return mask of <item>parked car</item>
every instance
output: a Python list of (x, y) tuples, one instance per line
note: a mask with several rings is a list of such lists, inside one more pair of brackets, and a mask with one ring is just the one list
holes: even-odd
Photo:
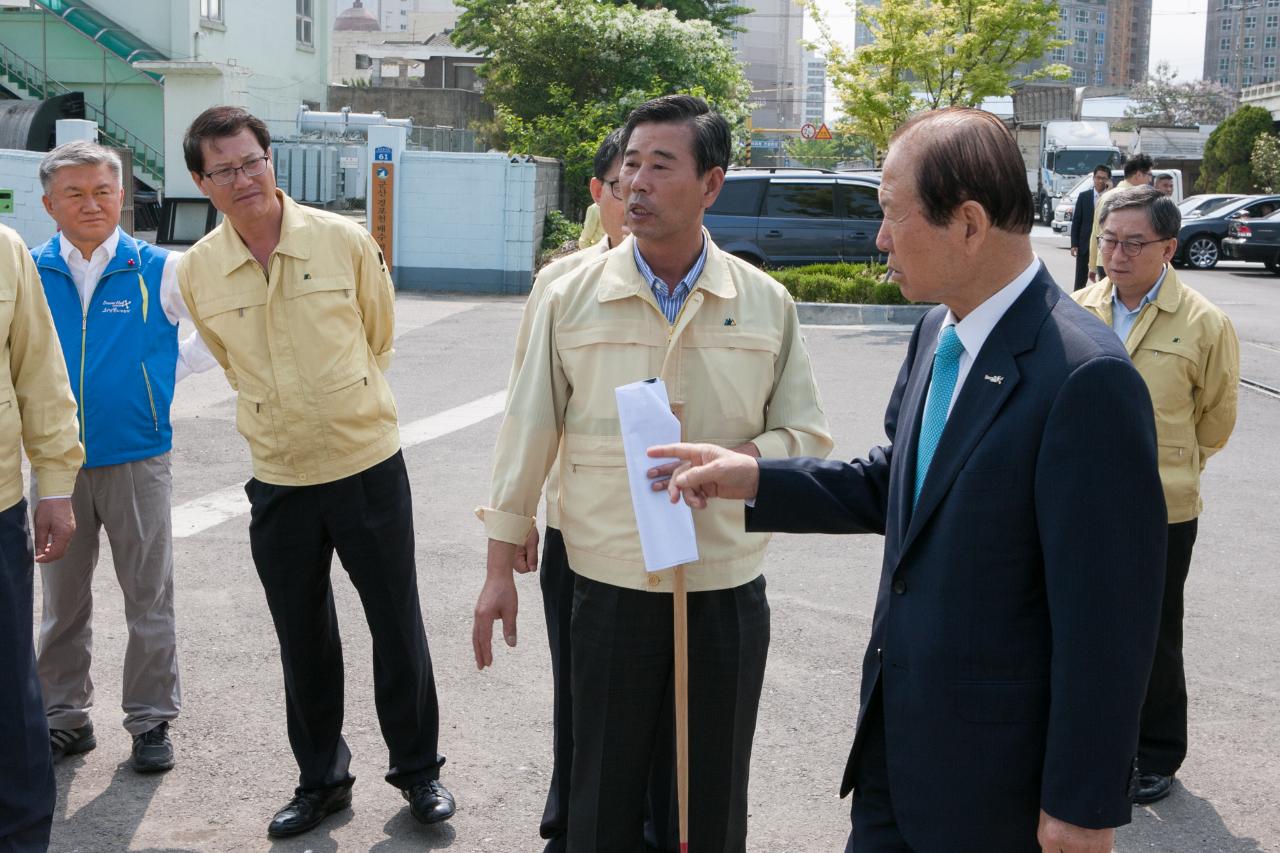
[(1178, 233), (1178, 247), (1172, 262), (1178, 265), (1188, 265), (1198, 269), (1211, 269), (1218, 263), (1221, 253), (1221, 241), (1228, 236), (1228, 228), (1232, 222), (1242, 218), (1255, 219), (1267, 216), (1280, 208), (1280, 194), (1245, 196), (1213, 208), (1198, 216), (1185, 219)]
[(1191, 196), (1183, 200), (1178, 206), (1184, 220), (1191, 218), (1197, 218), (1229, 202), (1245, 198), (1239, 194), (1200, 194)]
[(1238, 219), (1230, 223), (1228, 236), (1221, 241), (1222, 254), (1225, 258), (1233, 260), (1263, 263), (1267, 269), (1276, 274), (1280, 274), (1280, 210), (1262, 219)]
[(777, 167), (773, 168), (730, 168), (719, 196), (703, 220), (714, 241), (723, 250), (759, 266), (777, 267), (839, 261), (864, 262), (883, 258), (874, 244), (883, 216), (878, 200), (879, 175)]
[[(1075, 202), (1081, 192), (1092, 187), (1092, 174), (1081, 177), (1059, 200), (1055, 209), (1051, 226), (1056, 233), (1064, 233), (1070, 229), (1074, 211)], [(1156, 169), (1153, 173), (1155, 177), (1170, 176), (1174, 177), (1174, 200), (1181, 203), (1183, 196), (1182, 173), (1180, 169)], [(1111, 186), (1113, 187), (1123, 179), (1124, 175), (1123, 169), (1112, 169)]]

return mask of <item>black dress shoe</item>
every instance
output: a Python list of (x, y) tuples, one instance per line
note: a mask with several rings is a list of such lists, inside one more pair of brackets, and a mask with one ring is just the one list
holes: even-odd
[(411, 812), (418, 821), (425, 824), (432, 824), (444, 821), (452, 817), (455, 811), (455, 802), (451, 793), (435, 780), (427, 780), (415, 784), (407, 789), (402, 789), (402, 795), (409, 803)]
[(351, 803), (351, 784), (343, 784), (321, 789), (308, 790), (296, 789), (294, 798), (275, 815), (268, 828), (268, 836), (277, 838), (296, 835), (311, 829), (323, 821), (325, 817), (349, 807)]
[(150, 730), (134, 737), (132, 750), (131, 763), (135, 771), (142, 773), (160, 772), (172, 769), (175, 764), (173, 745), (168, 735), (168, 722), (161, 722)]
[(94, 734), (93, 726), (90, 722), (79, 728), (73, 729), (50, 729), (50, 740), (51, 760), (55, 763), (67, 756), (88, 752), (96, 747), (96, 738)]
[(1135, 804), (1146, 805), (1159, 801), (1170, 795), (1173, 781), (1173, 776), (1139, 772), (1132, 800)]

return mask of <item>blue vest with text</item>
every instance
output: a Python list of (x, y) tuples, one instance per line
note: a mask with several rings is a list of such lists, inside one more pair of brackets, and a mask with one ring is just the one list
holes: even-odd
[(61, 344), (78, 409), (80, 442), (85, 449), (85, 468), (125, 463), (158, 455), (171, 450), (170, 406), (173, 398), (178, 350), (178, 327), (167, 318), (160, 301), (161, 277), (168, 252), (120, 232), (118, 247), (94, 289), (87, 311), (83, 310), (81, 296), (60, 251), (60, 234), (32, 250)]

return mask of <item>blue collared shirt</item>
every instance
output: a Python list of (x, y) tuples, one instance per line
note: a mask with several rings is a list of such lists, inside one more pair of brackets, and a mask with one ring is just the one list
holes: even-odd
[(654, 274), (651, 268), (641, 255), (637, 242), (633, 240), (633, 253), (636, 266), (651, 288), (660, 309), (670, 324), (674, 324), (685, 301), (702, 273), (707, 257), (707, 241), (704, 233), (701, 253), (694, 264), (673, 290), (669, 290), (667, 284)]
[(1118, 297), (1118, 290), (1113, 283), (1112, 310), (1112, 327), (1123, 345), (1126, 341), (1129, 334), (1143, 308), (1156, 300), (1168, 268), (1166, 265), (1153, 286), (1134, 309), (1130, 311)]

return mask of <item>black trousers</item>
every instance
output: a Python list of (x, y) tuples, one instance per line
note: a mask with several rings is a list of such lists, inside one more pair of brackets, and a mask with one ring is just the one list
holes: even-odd
[(350, 752), (341, 732), (344, 698), (342, 649), (330, 579), (331, 562), (335, 549), (359, 595), (372, 637), (375, 701), (382, 734), (391, 754), (386, 781), (401, 789), (438, 776), (444, 758), (438, 754), (438, 707), (431, 661), (421, 615), (416, 578), (410, 485), (400, 452), (358, 474), (331, 483), (301, 487), (278, 486), (251, 479), (245, 487), (251, 503), (250, 545), (280, 643), (290, 744), (300, 769), (300, 790), (351, 784)]
[[(566, 849), (573, 747), (571, 620), (576, 576), (569, 563), (562, 534), (557, 528), (546, 527), (539, 573), (552, 667), (554, 704), (553, 711), (553, 770), (540, 827), (540, 836), (548, 841), (544, 853), (561, 853)], [(674, 850), (678, 844), (678, 817), (674, 797), (674, 752), (657, 748), (653, 752), (649, 787), (646, 795), (645, 842), (651, 849)], [(673, 717), (655, 739), (655, 743), (671, 742), (674, 749), (674, 732), (669, 729), (674, 723)]]
[(883, 710), (878, 682), (863, 722), (862, 742), (854, 769), (854, 788), (851, 811), (851, 830), (844, 853), (910, 853), (911, 849), (901, 834), (894, 814), (889, 784)]
[[(571, 853), (635, 853), (646, 849), (642, 825), (648, 779), (655, 754), (674, 749), (673, 644), (672, 596), (602, 584), (579, 575), (576, 581), (571, 631), (574, 741), (567, 848)], [(750, 758), (769, 641), (769, 612), (763, 576), (733, 589), (688, 594), (690, 795), (689, 849), (733, 853), (745, 852)]]
[(1141, 716), (1138, 761), (1141, 772), (1171, 776), (1178, 770), (1186, 756), (1188, 745), (1188, 705), (1183, 656), (1184, 591), (1198, 529), (1198, 519), (1172, 524), (1168, 527), (1166, 576), (1160, 624), (1153, 667)]
[(0, 513), (0, 852), (11, 853), (47, 850), (55, 801), (55, 787), (50, 754), (49, 736), (35, 663), (33, 641), (33, 585), (34, 557), (25, 499)]
[(1089, 285), (1088, 274), (1089, 270), (1088, 257), (1089, 255), (1088, 246), (1078, 247), (1075, 262), (1074, 290), (1079, 290)]

